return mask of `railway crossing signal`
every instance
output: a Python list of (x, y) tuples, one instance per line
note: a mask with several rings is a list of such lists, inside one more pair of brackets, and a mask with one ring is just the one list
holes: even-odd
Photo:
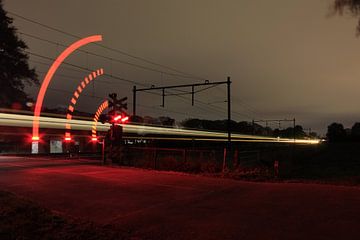
[(109, 98), (110, 98), (108, 102), (109, 102), (109, 108), (111, 109), (109, 113), (111, 115), (122, 114), (126, 114), (125, 110), (127, 110), (127, 105), (126, 100), (127, 102), (127, 97), (124, 97), (120, 99), (117, 99), (117, 94), (115, 93), (111, 93), (110, 95), (109, 93)]
[(113, 93), (109, 94), (109, 96), (108, 105), (110, 109), (110, 110), (107, 115), (101, 115), (99, 120), (103, 123), (108, 122), (108, 123), (112, 123), (114, 125), (118, 123), (126, 123), (129, 119), (125, 110), (127, 110), (127, 97), (124, 97), (120, 99), (117, 99), (117, 95), (116, 93)]
[[(127, 110), (127, 97), (124, 97), (118, 100), (116, 92), (109, 94), (108, 104), (109, 110), (108, 114), (103, 114), (99, 116), (99, 121), (102, 123), (112, 123), (111, 127), (102, 143), (103, 153), (103, 161), (105, 164), (107, 152), (108, 152), (110, 158), (114, 160), (116, 159), (120, 161), (123, 149), (122, 144), (123, 131), (123, 127), (118, 124), (122, 123), (122, 124), (126, 123), (129, 119), (125, 110)], [(107, 145), (108, 147), (104, 146)]]
[(100, 116), (100, 121), (104, 122), (108, 122), (112, 124), (109, 134), (111, 145), (113, 146), (121, 144), (123, 130), (119, 123), (126, 123), (129, 119), (126, 112), (127, 108), (127, 97), (124, 97), (120, 99), (117, 98), (117, 94), (115, 93), (111, 93), (110, 95), (109, 93), (108, 105), (110, 110), (107, 115), (103, 116)]

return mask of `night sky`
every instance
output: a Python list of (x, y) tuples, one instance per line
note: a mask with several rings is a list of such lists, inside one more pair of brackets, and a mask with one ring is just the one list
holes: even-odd
[[(332, 0), (222, 0), (114, 0), (98, 1), (92, 0), (60, 1), (38, 0), (4, 0), (6, 10), (83, 37), (101, 33), (104, 38), (103, 44), (177, 69), (213, 81), (225, 81), (227, 76), (232, 77), (233, 117), (236, 121), (256, 119), (295, 118), (304, 127), (323, 133), (331, 122), (338, 121), (349, 127), (356, 121), (360, 121), (360, 67), (360, 38), (355, 37), (356, 18), (341, 16), (329, 16)], [(161, 96), (140, 94), (138, 113), (142, 115), (168, 115), (180, 120), (190, 117), (217, 119), (226, 119), (225, 87), (202, 92), (195, 97), (202, 102), (192, 108), (190, 97), (167, 97), (164, 109), (160, 107)], [(148, 71), (83, 53), (77, 52), (68, 62), (92, 69), (103, 67), (107, 73), (148, 85), (166, 85), (192, 83), (199, 81)], [(78, 110), (95, 112), (98, 104), (112, 91), (131, 98), (132, 84), (108, 77), (102, 77), (86, 89), (77, 106)], [(86, 74), (67, 66), (59, 70), (45, 98), (44, 105), (51, 107), (67, 106), (77, 85)], [(62, 44), (69, 45), (77, 39), (44, 28), (9, 14), (19, 31)], [(41, 41), (21, 34), (31, 52), (52, 58), (57, 57), (63, 47)], [(96, 46), (92, 45), (81, 49), (110, 57), (157, 69), (161, 68)], [(32, 56), (30, 64), (36, 67), (41, 80), (51, 63), (48, 59)], [(36, 96), (37, 88), (28, 88), (29, 92)]]

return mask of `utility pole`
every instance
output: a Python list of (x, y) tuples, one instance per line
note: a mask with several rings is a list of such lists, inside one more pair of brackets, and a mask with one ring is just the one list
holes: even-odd
[[(170, 89), (185, 88), (190, 89), (180, 94), (183, 95), (187, 94), (191, 95), (191, 104), (194, 105), (195, 103), (195, 94), (200, 91), (206, 90), (208, 88), (213, 87), (220, 85), (227, 85), (227, 136), (227, 140), (226, 147), (223, 149), (226, 150), (226, 156), (224, 156), (224, 161), (227, 160), (229, 168), (232, 168), (231, 147), (232, 143), (231, 142), (231, 82), (230, 77), (227, 77), (227, 81), (211, 82), (206, 79), (204, 83), (188, 84), (178, 85), (166, 86), (162, 86), (156, 87), (153, 85), (149, 88), (145, 88), (137, 89), (135, 85), (133, 88), (133, 115), (137, 114), (136, 113), (136, 92), (151, 91), (161, 91), (162, 103), (161, 107), (165, 107), (165, 97), (168, 96), (180, 95), (178, 94), (166, 94), (165, 90)], [(208, 87), (203, 89), (196, 91), (196, 87)]]
[[(134, 86), (133, 87), (133, 114), (135, 113), (136, 115), (136, 92), (151, 91), (161, 91), (162, 102), (161, 106), (164, 107), (165, 105), (165, 97), (168, 96), (172, 96), (177, 95), (179, 94), (166, 94), (165, 90), (169, 89), (184, 88), (191, 88), (190, 92), (181, 93), (181, 95), (185, 95), (188, 94), (192, 95), (192, 104), (193, 106), (195, 102), (194, 98), (195, 94), (199, 91), (195, 91), (195, 87), (215, 86), (219, 85), (226, 84), (230, 85), (230, 76), (228, 80), (229, 81), (213, 82), (209, 82), (207, 79), (204, 83), (190, 84), (179, 85), (165, 86), (156, 87), (153, 85), (149, 88), (143, 88), (139, 89)], [(230, 94), (230, 91), (228, 91), (228, 94)], [(230, 86), (227, 87), (230, 88)], [(203, 90), (198, 90), (201, 91)]]
[[(127, 96), (117, 100), (117, 94), (112, 92), (109, 96), (108, 104), (110, 109), (106, 117), (106, 121), (112, 124), (110, 131), (109, 137), (110, 147), (110, 157), (113, 161), (115, 159), (121, 163), (122, 156), (123, 152), (122, 140), (123, 134), (123, 127), (119, 123), (125, 124), (129, 118), (124, 110), (127, 110), (127, 102), (126, 104)], [(103, 145), (104, 148), (104, 142)]]
[(252, 123), (252, 134), (255, 135), (255, 123), (253, 118)]
[(294, 118), (292, 119), (274, 119), (268, 120), (270, 119), (264, 120), (253, 120), (253, 124), (256, 123), (265, 123), (266, 125), (266, 127), (268, 127), (268, 123), (270, 122), (274, 122), (278, 124), (279, 131), (281, 128), (281, 123), (284, 122), (292, 122), (293, 124), (293, 134), (294, 142), (296, 138), (295, 134), (296, 136), (295, 129), (296, 123), (296, 119)]
[(296, 139), (296, 133), (295, 129), (296, 125), (296, 120), (297, 119), (293, 118), (293, 139), (292, 154), (292, 164), (295, 164), (296, 159), (295, 158), (295, 154), (296, 148), (295, 150), (296, 146), (295, 147)]
[(162, 105), (160, 106), (165, 107), (165, 88), (163, 88), (162, 91)]
[(231, 170), (232, 166), (232, 162), (231, 141), (231, 84), (230, 77), (227, 77), (227, 108), (228, 113), (227, 126), (228, 133), (227, 150), (227, 158), (228, 166)]
[(192, 97), (192, 106), (194, 106), (194, 86), (192, 86), (192, 93), (191, 91)]
[(295, 129), (296, 125), (296, 120), (294, 117), (293, 122), (293, 134), (294, 144), (296, 140), (296, 133)]
[(133, 86), (133, 114), (131, 115), (136, 116), (136, 86)]

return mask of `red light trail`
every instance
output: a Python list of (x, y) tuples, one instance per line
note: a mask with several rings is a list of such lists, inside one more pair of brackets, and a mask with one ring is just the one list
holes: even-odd
[(88, 37), (84, 38), (77, 41), (71, 45), (61, 53), (53, 63), (49, 69), (42, 83), (38, 94), (34, 112), (32, 140), (36, 142), (40, 140), (39, 135), (39, 118), (41, 113), (43, 101), (48, 87), (55, 73), (64, 60), (76, 50), (81, 47), (90, 43), (102, 41), (102, 35), (95, 35)]
[(75, 108), (75, 106), (79, 97), (81, 93), (85, 88), (91, 81), (96, 79), (97, 77), (102, 75), (104, 74), (104, 70), (101, 68), (91, 73), (86, 77), (80, 83), (76, 89), (70, 102), (68, 109), (68, 113), (66, 116), (67, 119), (66, 126), (65, 140), (70, 139), (71, 141), (71, 133), (70, 135), (71, 125), (70, 120), (72, 119), (72, 115)]
[(105, 100), (98, 108), (96, 112), (93, 120), (92, 131), (92, 141), (97, 141), (97, 124), (100, 116), (105, 109), (108, 108), (108, 100)]

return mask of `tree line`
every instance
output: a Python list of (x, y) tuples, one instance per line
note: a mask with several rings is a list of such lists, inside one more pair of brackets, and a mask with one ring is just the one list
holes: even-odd
[(345, 130), (344, 126), (340, 123), (333, 123), (328, 126), (327, 131), (327, 140), (330, 142), (347, 142), (356, 141), (356, 142), (360, 141), (360, 122), (356, 122), (351, 128), (346, 128)]
[(26, 103), (29, 101), (33, 101), (24, 90), (26, 85), (37, 84), (39, 83), (37, 75), (34, 68), (31, 68), (28, 63), (29, 58), (26, 52), (27, 46), (25, 42), (19, 38), (16, 32), (17, 30), (13, 25), (13, 19), (7, 16), (7, 13), (4, 9), (2, 0), (0, 0), (0, 86), (1, 84), (0, 93), (0, 107), (22, 108), (26, 107)]
[[(273, 129), (269, 127), (265, 127), (256, 123), (249, 122), (245, 121), (235, 122), (237, 121), (231, 121), (230, 124), (231, 131), (234, 133), (253, 135), (267, 136), (272, 137), (291, 138), (295, 137), (299, 139), (312, 138), (316, 138), (317, 134), (314, 132), (306, 133), (301, 125), (296, 125), (295, 128), (289, 127), (282, 129), (277, 128)], [(188, 128), (205, 130), (216, 131), (220, 131), (224, 132), (227, 131), (227, 120), (215, 120), (193, 119), (187, 119), (181, 122), (182, 127)]]

